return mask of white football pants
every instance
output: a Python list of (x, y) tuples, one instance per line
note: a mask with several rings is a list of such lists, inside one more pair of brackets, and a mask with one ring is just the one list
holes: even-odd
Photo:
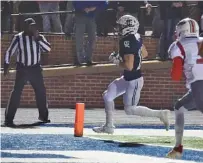
[(129, 115), (134, 115), (148, 117), (155, 117), (160, 118), (161, 116), (161, 110), (153, 110), (147, 107), (143, 106), (137, 106), (138, 103), (140, 98), (140, 94), (143, 86), (144, 80), (143, 82), (143, 77), (130, 81), (126, 81), (123, 77), (123, 76), (115, 80), (109, 85), (107, 90), (104, 92), (103, 96), (105, 104), (106, 120), (106, 125), (109, 126), (113, 126), (113, 119), (114, 103), (114, 99), (119, 96), (122, 95), (123, 95), (124, 108), (126, 114)]
[[(143, 77), (141, 77), (137, 79), (130, 81), (126, 81), (123, 76), (121, 77), (116, 79), (109, 85), (107, 90), (104, 92), (103, 96), (105, 104), (108, 104), (108, 102), (112, 102), (115, 98), (121, 95), (123, 95), (123, 102), (125, 106), (133, 106), (138, 104), (140, 97), (140, 93), (142, 89), (143, 85), (144, 82)], [(107, 108), (105, 109), (108, 109), (108, 105)], [(110, 109), (112, 109), (115, 107), (113, 106), (114, 107)]]

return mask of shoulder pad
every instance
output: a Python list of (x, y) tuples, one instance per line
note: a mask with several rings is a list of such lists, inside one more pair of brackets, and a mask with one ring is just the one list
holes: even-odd
[(178, 42), (179, 41), (174, 41), (170, 46), (168, 50), (169, 57), (172, 59), (176, 57), (179, 57), (184, 58), (182, 54), (181, 55), (181, 51), (177, 44)]

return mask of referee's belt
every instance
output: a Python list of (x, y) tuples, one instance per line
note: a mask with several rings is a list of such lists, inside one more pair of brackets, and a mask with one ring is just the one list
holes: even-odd
[(17, 65), (16, 69), (20, 69), (18, 68), (23, 69), (36, 68), (40, 67), (42, 66), (38, 63), (34, 65), (27, 66), (22, 63), (17, 62), (16, 65)]

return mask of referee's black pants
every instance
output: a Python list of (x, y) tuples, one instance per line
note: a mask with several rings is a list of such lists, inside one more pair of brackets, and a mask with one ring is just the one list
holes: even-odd
[(19, 107), (21, 95), (25, 84), (29, 81), (33, 88), (35, 93), (36, 101), (39, 112), (39, 118), (42, 120), (48, 120), (48, 109), (46, 96), (46, 92), (43, 79), (42, 72), (40, 65), (36, 65), (32, 67), (25, 67), (17, 65), (16, 74), (15, 84), (13, 90), (12, 90), (8, 105), (5, 112), (5, 122), (10, 123), (12, 123), (16, 113), (18, 107)]

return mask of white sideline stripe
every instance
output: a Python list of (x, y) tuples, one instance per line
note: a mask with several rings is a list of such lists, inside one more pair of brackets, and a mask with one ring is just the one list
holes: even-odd
[[(28, 129), (12, 128), (2, 127), (1, 129), (1, 133), (14, 134), (74, 134), (74, 128), (64, 127), (37, 127), (32, 129), (26, 128)], [(163, 129), (134, 129), (130, 128), (124, 129), (123, 128), (121, 129), (117, 128), (119, 129), (115, 129), (114, 135), (127, 135), (146, 136), (174, 136), (175, 131), (173, 130), (175, 129), (167, 131)], [(185, 130), (184, 132), (184, 136), (191, 137), (196, 137), (203, 138), (203, 130)], [(98, 133), (93, 132), (91, 128), (84, 128), (84, 135), (98, 135)], [(103, 134), (101, 135), (105, 135), (107, 134)]]
[(72, 159), (66, 158), (68, 159), (52, 158), (1, 158), (2, 163), (3, 162), (37, 162), (68, 162), (81, 163), (79, 162), (87, 163), (85, 162), (92, 163), (90, 162), (99, 163), (127, 163), (125, 162), (132, 163), (138, 162), (141, 163), (191, 163), (195, 163), (194, 161), (176, 160), (174, 160), (166, 158), (161, 158), (155, 157), (143, 156), (132, 154), (126, 154), (113, 152), (101, 151), (45, 151), (39, 150), (41, 151), (31, 150), (2, 150), (2, 152), (7, 152), (15, 154), (51, 154), (62, 155), (70, 157), (76, 157)]
[(1, 158), (1, 162), (4, 163), (2, 162), (7, 163), (14, 163), (12, 162), (19, 163), (32, 163), (30, 162), (35, 163), (95, 163), (88, 160), (73, 159), (69, 159), (53, 158), (46, 159), (44, 158), (18, 158), (19, 159), (15, 158)]

